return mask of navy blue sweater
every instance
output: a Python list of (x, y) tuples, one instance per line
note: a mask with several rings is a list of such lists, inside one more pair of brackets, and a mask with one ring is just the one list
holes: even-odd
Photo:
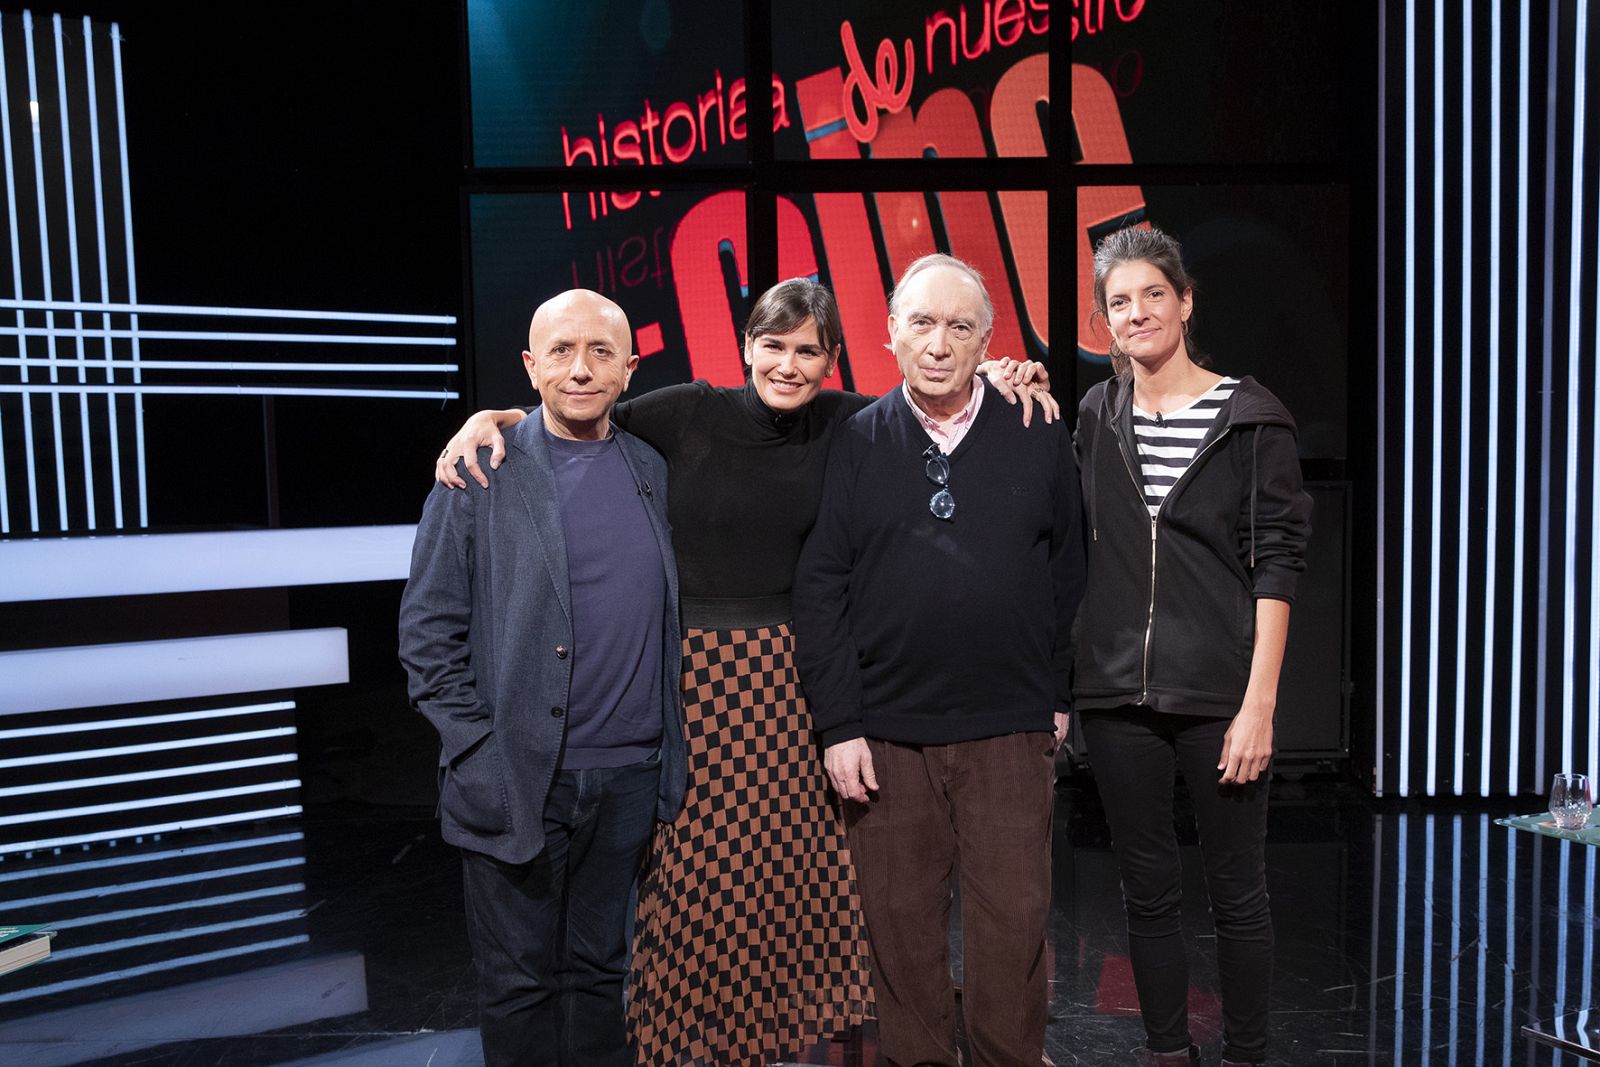
[(897, 388), (848, 420), (832, 442), (818, 518), (800, 557), (794, 591), (797, 663), (813, 719), (825, 746), (863, 736), (904, 743), (946, 743), (1053, 728), (1052, 713), (1072, 709), (1072, 623), (1085, 584), (1080, 489), (1071, 438), (1061, 422), (1022, 427), (1019, 410), (991, 390), (966, 436), (950, 456), (949, 488), (957, 504), (951, 522), (930, 513), (929, 498), (938, 488), (926, 477), (923, 453), (931, 442)]
[(567, 559), (573, 631), (583, 638), (574, 645), (566, 740), (560, 765), (563, 770), (618, 767), (645, 760), (659, 745), (663, 728), (660, 691), (666, 577), (647, 509), (614, 435), (598, 442), (561, 439), (543, 427), (558, 492)]

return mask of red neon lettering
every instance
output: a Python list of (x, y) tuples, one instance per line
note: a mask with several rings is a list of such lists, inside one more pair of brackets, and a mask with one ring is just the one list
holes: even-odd
[(774, 132), (789, 125), (786, 103), (786, 92), (782, 82), (775, 74), (772, 81), (773, 98), (772, 103)]
[(612, 150), (613, 157), (619, 162), (626, 160), (642, 165), (643, 161), (639, 125), (631, 121), (624, 121), (615, 126)]
[(961, 28), (962, 55), (965, 59), (972, 60), (979, 58), (989, 51), (991, 39), (989, 18), (991, 11), (990, 0), (984, 0), (982, 17), (980, 23), (982, 33), (976, 46), (969, 46), (968, 17), (966, 5), (962, 4), (959, 11)]
[[(1030, 34), (1041, 35), (1048, 33), (1049, 25), (1049, 5), (1048, 0), (1028, 0), (1029, 13), (1028, 20), (1028, 27)], [(1034, 14), (1042, 14), (1042, 20), (1035, 24)]]
[[(909, 38), (904, 41), (905, 63), (905, 79), (898, 89), (899, 66), (894, 46), (886, 39), (880, 41), (876, 56), (876, 80), (868, 78), (848, 20), (841, 24), (840, 36), (849, 71), (844, 83), (844, 117), (851, 132), (859, 141), (872, 141), (877, 135), (880, 107), (893, 115), (903, 110), (909, 101), (914, 81), (915, 69), (913, 44)], [(852, 95), (859, 95), (865, 110), (864, 116), (858, 114), (852, 103)]]
[[(1044, 36), (1048, 31), (1048, 0), (984, 0), (976, 40), (970, 27), (968, 10), (965, 2), (958, 7), (959, 27), (956, 19), (942, 9), (927, 17), (924, 26), (925, 63), (928, 73), (933, 73), (935, 56), (943, 45), (947, 47), (949, 66), (955, 66), (963, 60), (976, 60), (997, 47), (1013, 47), (1027, 34)], [(943, 44), (936, 44), (940, 30), (945, 34)], [(1033, 18), (1034, 13), (1042, 14), (1042, 19), (1036, 23)]]
[[(1027, 9), (1023, 0), (996, 0), (994, 8), (993, 25), (996, 44), (1002, 47), (1010, 47), (1020, 40), (1026, 28)], [(1015, 32), (1007, 39), (1007, 28), (1015, 25)], [(1015, 9), (1009, 14), (1005, 13), (1008, 7)]]
[(941, 29), (946, 30), (949, 48), (949, 64), (954, 67), (957, 62), (957, 30), (955, 21), (945, 11), (941, 10), (926, 18), (925, 27), (925, 55), (927, 72), (932, 75), (935, 50), (934, 40), (936, 32)]
[(568, 167), (573, 166), (576, 160), (586, 154), (591, 165), (598, 165), (598, 159), (593, 141), (588, 138), (577, 138), (570, 141), (567, 129), (564, 125), (561, 130), (564, 161), (564, 165)]
[(644, 110), (640, 125), (645, 133), (650, 162), (653, 165), (659, 164), (661, 160), (656, 148), (654, 132), (659, 124), (658, 116), (652, 109), (650, 102), (647, 98), (644, 102)]
[(699, 128), (699, 144), (702, 152), (708, 150), (707, 132), (708, 128), (708, 113), (713, 110), (717, 111), (719, 125), (724, 123), (722, 112), (722, 103), (720, 93), (713, 90), (702, 95), (698, 100)]
[[(599, 167), (633, 164), (685, 163), (697, 152), (707, 152), (745, 137), (745, 80), (740, 78), (725, 86), (721, 70), (713, 70), (712, 88), (685, 101), (672, 102), (663, 112), (656, 110), (649, 99), (644, 99), (638, 121), (627, 120), (608, 125), (605, 114), (596, 115), (595, 137), (576, 137), (562, 126), (562, 155), (564, 166), (573, 167), (583, 163)], [(608, 214), (611, 209), (626, 210), (640, 202), (642, 192), (615, 192), (608, 194), (589, 193), (589, 218), (593, 220)], [(774, 132), (789, 125), (786, 91), (781, 78), (774, 73), (772, 83)], [(564, 192), (562, 202), (566, 229), (573, 229), (570, 194)], [(650, 196), (659, 196), (658, 190), (650, 190)]]
[(730, 136), (736, 140), (746, 140), (746, 127), (744, 121), (746, 110), (745, 99), (745, 81), (742, 77), (731, 83), (729, 94), (729, 120)]
[[(1076, 40), (1081, 30), (1085, 35), (1093, 35), (1104, 31), (1107, 23), (1106, 12), (1107, 0), (1074, 0), (1070, 39)], [(1125, 24), (1134, 21), (1144, 13), (1145, 0), (1112, 0), (1112, 13), (1118, 21)], [(1030, 7), (1035, 6), (1036, 0), (1029, 0)]]
[[(675, 102), (666, 110), (661, 129), (663, 148), (669, 161), (673, 163), (682, 163), (691, 157), (695, 150), (696, 138), (696, 126), (693, 111), (684, 102)], [(688, 124), (689, 132), (688, 140), (675, 148), (671, 138), (672, 125), (675, 119)]]

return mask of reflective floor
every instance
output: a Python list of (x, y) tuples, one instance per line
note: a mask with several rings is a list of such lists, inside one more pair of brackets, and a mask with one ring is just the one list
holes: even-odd
[[(322, 805), (301, 819), (0, 862), (0, 922), (51, 922), (60, 930), (52, 960), (0, 978), (0, 1064), (321, 1064), (438, 1067), (482, 1063), (475, 1035), (471, 968), (461, 908), (459, 864), (424, 808)], [(1283, 1063), (1374, 1064), (1580, 1063), (1520, 1036), (1525, 1022), (1578, 1028), (1595, 1023), (1574, 1014), (1600, 998), (1596, 958), (1596, 849), (1496, 826), (1504, 807), (1376, 802), (1355, 787), (1319, 782), (1275, 785), (1268, 858), (1278, 948), (1274, 990), (1274, 1061)], [(1142, 1041), (1122, 930), (1117, 873), (1091, 783), (1071, 779), (1062, 784), (1058, 817), (1049, 1052), (1057, 1064), (1122, 1064)], [(1219, 1012), (1198, 858), (1187, 865), (1194, 1029), (1212, 1063), (1217, 1054)], [(797, 1055), (803, 1062), (870, 1066), (875, 1060), (871, 1032)]]

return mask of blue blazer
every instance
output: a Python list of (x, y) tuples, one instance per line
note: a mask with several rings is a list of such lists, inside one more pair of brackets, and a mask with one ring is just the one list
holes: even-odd
[[(434, 485), (418, 527), (399, 619), (400, 657), (408, 673), (410, 700), (440, 733), (439, 810), (444, 840), (508, 863), (527, 863), (544, 848), (543, 810), (565, 738), (574, 649), (567, 556), (557, 488), (538, 410), (507, 433), (507, 456), (487, 491), (469, 477), (465, 491)], [(685, 748), (679, 674), (682, 654), (678, 610), (678, 582), (667, 514), (667, 477), (665, 460), (635, 437), (614, 429), (626, 463), (645, 502), (668, 582), (663, 625), (661, 696), (663, 723), (658, 818), (667, 822), (679, 812), (685, 787)]]

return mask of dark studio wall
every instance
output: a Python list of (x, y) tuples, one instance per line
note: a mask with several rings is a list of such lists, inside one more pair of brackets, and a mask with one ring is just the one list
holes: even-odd
[[(59, 11), (71, 40), (86, 16), (121, 29), (130, 188), (140, 301), (148, 303), (459, 315), (463, 298), (459, 189), (462, 163), (460, 9), (450, 2), (333, 0), (279, 5), (103, 4), (32, 7), (42, 64), (48, 57), (49, 17)], [(150, 531), (243, 527), (311, 527), (414, 522), (431, 483), (431, 457), (469, 409), (465, 401), (288, 396), (146, 396), (144, 400)], [(220, 630), (349, 628), (350, 685), (301, 690), (296, 718), (305, 800), (368, 795), (429, 801), (432, 733), (406, 706), (392, 623), (402, 582), (387, 581), (259, 592), (54, 601), (0, 606), (7, 636), (29, 634), (32, 646), (186, 637)], [(8, 61), (18, 56), (17, 6), (6, 5)], [(463, 391), (468, 371), (439, 379)]]

